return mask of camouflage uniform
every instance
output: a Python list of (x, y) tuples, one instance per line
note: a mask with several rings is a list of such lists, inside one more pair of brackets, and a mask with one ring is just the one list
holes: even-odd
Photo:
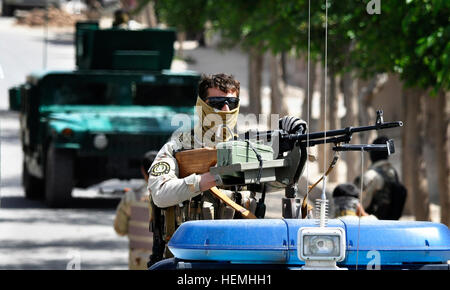
[[(371, 165), (369, 169), (363, 176), (364, 180), (363, 188), (364, 194), (362, 198), (362, 204), (364, 208), (369, 213), (376, 211), (380, 208), (389, 208), (391, 203), (389, 192), (389, 189), (387, 185), (388, 182), (395, 182), (396, 180), (397, 172), (388, 160), (379, 160)], [(355, 180), (355, 184), (360, 188), (360, 176)]]
[[(209, 190), (202, 193), (199, 186), (201, 175), (193, 174), (183, 178), (178, 178), (179, 170), (177, 161), (174, 154), (179, 151), (204, 147), (213, 147), (216, 145), (210, 141), (205, 143), (200, 142), (196, 135), (193, 131), (189, 132), (181, 132), (179, 131), (174, 133), (169, 141), (162, 148), (158, 153), (149, 171), (148, 189), (155, 205), (161, 208), (164, 208), (163, 212), (165, 221), (164, 238), (166, 242), (170, 239), (172, 234), (181, 223), (190, 220), (217, 219), (231, 219), (234, 215), (234, 210), (218, 199)], [(242, 203), (254, 212), (256, 208), (256, 199), (248, 192), (242, 192)], [(234, 193), (228, 190), (221, 190), (232, 199), (235, 199)], [(172, 256), (166, 250), (166, 258)]]
[(128, 235), (130, 251), (129, 252), (129, 269), (134, 270), (147, 270), (147, 262), (152, 251), (153, 237), (149, 230), (149, 223), (151, 215), (151, 207), (149, 207), (149, 195), (145, 184), (139, 188), (126, 192), (118, 206), (114, 223), (114, 230), (120, 235)]

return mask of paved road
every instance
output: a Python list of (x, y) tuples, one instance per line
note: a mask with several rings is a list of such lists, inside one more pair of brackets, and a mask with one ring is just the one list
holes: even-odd
[[(74, 49), (71, 29), (63, 28), (57, 29), (53, 28), (49, 30), (48, 35), (47, 49), (45, 50), (44, 41), (46, 33), (42, 27), (38, 28), (32, 28), (16, 25), (13, 18), (0, 17), (0, 109), (8, 109), (7, 89), (12, 86), (24, 82), (27, 74), (33, 71), (41, 70), (45, 67), (51, 69), (57, 70), (62, 69), (74, 69), (75, 65), (74, 56)], [(48, 61), (44, 61), (44, 51), (46, 51)]]
[[(22, 157), (18, 132), (18, 126), (17, 114), (2, 111), (0, 119), (1, 168), (0, 213), (0, 269), (66, 269), (69, 265), (78, 266), (82, 269), (127, 269), (127, 239), (116, 235), (112, 227), (116, 205), (120, 202), (117, 196), (103, 196), (98, 193), (98, 187), (94, 187), (88, 190), (74, 190), (75, 201), (71, 209), (50, 209), (41, 201), (29, 200), (25, 199), (21, 183), (21, 169)], [(118, 186), (122, 184), (115, 180), (102, 184), (106, 187)]]
[[(13, 18), (0, 18), (0, 156), (1, 162), (0, 181), (0, 269), (64, 269), (68, 267), (86, 269), (127, 269), (128, 243), (126, 238), (117, 236), (112, 227), (116, 207), (120, 199), (116, 196), (105, 196), (98, 193), (98, 186), (85, 190), (74, 190), (75, 202), (72, 209), (48, 209), (42, 201), (33, 201), (25, 199), (21, 185), (22, 155), (20, 144), (18, 114), (7, 111), (8, 105), (7, 89), (12, 86), (24, 82), (28, 72), (43, 69), (43, 48), (44, 32), (42, 28), (28, 28), (14, 25)], [(74, 69), (74, 51), (71, 31), (67, 29), (51, 29), (49, 33), (46, 67), (52, 69)], [(124, 186), (123, 182), (112, 180), (101, 185), (108, 188)]]

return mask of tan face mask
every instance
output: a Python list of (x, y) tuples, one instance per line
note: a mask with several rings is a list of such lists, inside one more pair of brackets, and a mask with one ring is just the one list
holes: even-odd
[[(215, 109), (207, 104), (199, 97), (197, 98), (196, 109), (197, 113), (200, 119), (199, 121), (202, 127), (202, 136), (203, 140), (212, 141), (210, 142), (204, 142), (207, 143), (216, 143), (228, 140), (233, 137), (232, 132), (237, 122), (239, 111), (239, 106), (231, 111), (223, 111)], [(217, 132), (220, 127), (222, 132), (219, 132), (219, 136), (216, 136)]]

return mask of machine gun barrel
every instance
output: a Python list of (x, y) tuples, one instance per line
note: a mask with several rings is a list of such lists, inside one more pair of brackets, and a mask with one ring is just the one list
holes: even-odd
[[(302, 148), (328, 143), (332, 143), (336, 144), (341, 143), (350, 143), (352, 136), (352, 134), (366, 131), (387, 129), (404, 126), (402, 121), (388, 122), (383, 122), (383, 111), (378, 109), (375, 125), (356, 127), (348, 127), (340, 129), (318, 132), (307, 133), (303, 134), (299, 133), (289, 134), (282, 130), (264, 131), (248, 131), (242, 136), (244, 140), (254, 139), (259, 140), (264, 140), (269, 142), (274, 138), (279, 138), (279, 152), (286, 152), (292, 150), (293, 146), (295, 143)], [(353, 146), (336, 147), (332, 150), (339, 151), (351, 151), (360, 149), (368, 151), (383, 150), (390, 150), (394, 146), (388, 144), (381, 148), (374, 146), (370, 147), (370, 146), (357, 147)]]
[[(391, 128), (400, 127), (404, 124), (400, 121), (395, 122), (388, 122), (369, 126), (355, 127), (348, 127), (341, 129), (333, 130), (303, 134), (290, 134), (282, 135), (280, 139), (284, 139), (292, 141), (304, 141), (308, 140), (308, 139), (312, 141), (310, 145), (311, 146), (322, 143), (325, 141), (330, 141), (324, 143), (329, 143), (346, 142), (350, 141), (351, 136), (353, 133), (374, 130), (386, 129)], [(317, 139), (332, 137), (336, 137), (337, 136), (341, 136), (337, 138), (330, 138), (325, 140), (321, 140), (321, 142), (313, 142)]]
[[(307, 146), (312, 146), (323, 143), (330, 143), (349, 142), (353, 133), (375, 130), (387, 129), (392, 128), (404, 126), (402, 121), (396, 121), (392, 122), (380, 123), (375, 125), (356, 127), (348, 127), (341, 129), (301, 134), (294, 134), (280, 133), (280, 139), (286, 141), (300, 141), (302, 145), (307, 143), (301, 141), (305, 141), (309, 140), (309, 145)], [(251, 139), (252, 137), (257, 139), (266, 138), (269, 142), (272, 137), (275, 131), (282, 132), (279, 130), (272, 131), (268, 131), (246, 132), (243, 138), (244, 140)], [(324, 138), (328, 138), (325, 141)]]

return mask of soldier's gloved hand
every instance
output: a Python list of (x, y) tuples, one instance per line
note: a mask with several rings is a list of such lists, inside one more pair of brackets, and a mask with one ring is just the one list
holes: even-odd
[(297, 117), (291, 116), (286, 116), (284, 117), (279, 119), (279, 128), (289, 133), (290, 134), (299, 133), (303, 134), (306, 133), (307, 127), (307, 123), (303, 120)]

